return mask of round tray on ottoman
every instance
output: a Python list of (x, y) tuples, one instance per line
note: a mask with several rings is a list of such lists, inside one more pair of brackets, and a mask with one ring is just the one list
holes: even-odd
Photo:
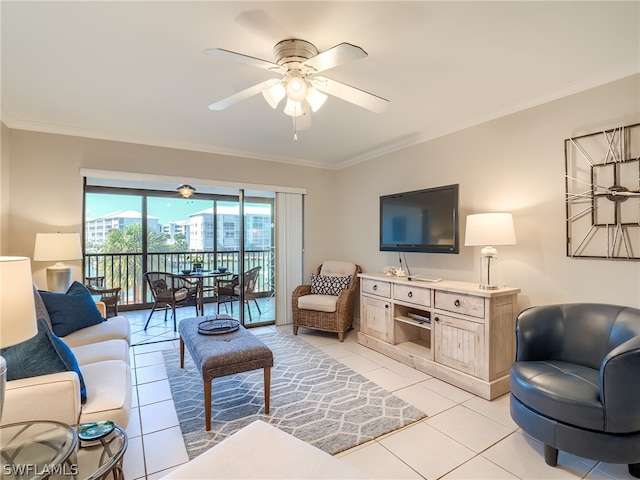
[(205, 335), (215, 335), (228, 333), (236, 331), (239, 329), (239, 321), (227, 318), (218, 318), (216, 315), (206, 317), (206, 320), (199, 322), (198, 327), (198, 333)]

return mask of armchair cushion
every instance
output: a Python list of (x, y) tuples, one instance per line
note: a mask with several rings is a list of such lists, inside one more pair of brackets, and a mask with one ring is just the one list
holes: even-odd
[(323, 263), (320, 269), (320, 275), (331, 276), (336, 276), (353, 275), (356, 269), (356, 265), (354, 263), (342, 261), (329, 260)]
[(604, 405), (600, 400), (599, 377), (599, 371), (579, 364), (559, 361), (534, 361), (532, 362), (517, 362), (512, 365), (511, 374), (511, 389), (513, 395), (528, 406), (546, 417), (560, 419), (566, 423), (587, 429), (605, 431), (605, 418)]
[(311, 294), (316, 295), (331, 295), (335, 296), (339, 295), (341, 291), (349, 287), (351, 280), (351, 275), (335, 276), (329, 276), (319, 275), (312, 273), (311, 276)]
[(298, 308), (305, 310), (319, 311), (324, 312), (336, 312), (338, 296), (332, 295), (326, 295), (310, 294), (301, 296), (298, 299)]
[(75, 356), (71, 350), (62, 340), (52, 333), (44, 319), (38, 319), (38, 332), (35, 337), (10, 347), (3, 349), (1, 354), (7, 362), (7, 381), (26, 378), (73, 370), (78, 375), (80, 383), (81, 402), (85, 403), (87, 399), (86, 388), (82, 374)]
[(90, 293), (85, 286), (76, 281), (69, 288), (65, 294), (45, 291), (39, 291), (50, 317), (53, 331), (58, 337), (63, 337), (84, 328), (101, 323), (105, 320), (100, 313)]

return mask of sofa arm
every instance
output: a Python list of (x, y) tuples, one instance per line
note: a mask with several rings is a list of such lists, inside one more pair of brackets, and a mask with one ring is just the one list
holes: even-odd
[(640, 431), (640, 382), (638, 382), (638, 373), (640, 369), (640, 336), (636, 336), (611, 351), (605, 358), (600, 369), (600, 384), (601, 400), (604, 406), (606, 431), (614, 433), (627, 433)]
[(2, 416), (2, 424), (6, 424), (24, 421), (44, 419), (58, 421), (68, 424), (74, 424), (78, 423), (81, 411), (79, 378), (75, 372), (62, 372), (52, 374), (14, 380), (6, 383), (5, 401)]

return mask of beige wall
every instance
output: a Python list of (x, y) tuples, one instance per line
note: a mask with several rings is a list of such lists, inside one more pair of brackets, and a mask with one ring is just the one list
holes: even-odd
[[(549, 103), (344, 169), (338, 174), (338, 188), (342, 210), (338, 252), (361, 264), (364, 270), (381, 272), (384, 265), (398, 265), (398, 254), (378, 251), (378, 200), (381, 195), (454, 183), (460, 183), (460, 221), (461, 250), (459, 255), (415, 253), (406, 254), (412, 272), (435, 275), (450, 279), (477, 282), (479, 278), (479, 247), (463, 247), (466, 214), (501, 211), (513, 212), (518, 245), (499, 247), (499, 283), (521, 288), (520, 303), (522, 307), (534, 304), (570, 301), (592, 301), (618, 303), (640, 307), (640, 262), (567, 258), (565, 241), (564, 166), (564, 139), (601, 130), (640, 122), (640, 75)], [(425, 115), (438, 115), (426, 108)]]
[[(82, 220), (83, 181), (78, 169), (86, 168), (187, 177), (258, 184), (307, 188), (306, 204), (308, 219), (305, 233), (308, 252), (307, 261), (314, 265), (333, 255), (333, 246), (322, 233), (335, 230), (334, 198), (331, 193), (335, 184), (335, 171), (203, 153), (187, 151), (16, 130), (10, 130), (10, 146), (11, 162), (10, 177), (11, 189), (8, 227), (9, 246), (7, 254), (32, 256), (36, 232), (80, 232)], [(44, 269), (49, 265), (38, 262), (34, 264), (34, 279), (38, 285), (46, 285)], [(81, 262), (71, 262), (75, 279), (81, 280)]]
[[(306, 204), (306, 276), (326, 258), (348, 259), (360, 264), (366, 272), (379, 271), (386, 265), (398, 265), (397, 254), (378, 251), (378, 199), (379, 195), (453, 183), (460, 183), (460, 235), (463, 240), (466, 214), (494, 211), (513, 211), (518, 245), (499, 247), (499, 282), (521, 288), (520, 306), (563, 301), (595, 301), (640, 306), (640, 262), (579, 259), (565, 257), (564, 182), (564, 139), (593, 131), (640, 122), (640, 76), (631, 77), (340, 170), (340, 172), (179, 150), (4, 129), (0, 180), (5, 188), (7, 171), (12, 190), (7, 202), (4, 187), (0, 199), (2, 211), (1, 253), (32, 256), (36, 232), (80, 231), (82, 214), (82, 181), (78, 169), (82, 167), (308, 188)], [(472, 282), (479, 280), (479, 247), (462, 247), (459, 255), (411, 253), (406, 256), (412, 271)], [(36, 263), (35, 282), (43, 282), (45, 265)], [(73, 272), (80, 278), (79, 261)], [(9, 153), (5, 146), (10, 135)], [(426, 109), (425, 115), (436, 115)], [(7, 155), (12, 163), (7, 168)]]
[(6, 255), (8, 250), (8, 232), (9, 210), (9, 137), (9, 129), (2, 123), (0, 126), (0, 211), (0, 255)]

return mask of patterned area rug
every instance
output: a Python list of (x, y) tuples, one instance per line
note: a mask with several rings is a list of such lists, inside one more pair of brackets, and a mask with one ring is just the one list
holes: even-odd
[(271, 372), (271, 390), (270, 415), (264, 415), (263, 369), (214, 379), (212, 383), (212, 430), (206, 433), (204, 425), (203, 382), (187, 350), (185, 354), (185, 369), (179, 369), (179, 354), (178, 349), (164, 352), (169, 381), (189, 458), (192, 459), (258, 418), (330, 454), (338, 453), (426, 417), (425, 413), (403, 401), (301, 339), (289, 333), (277, 332), (257, 336), (274, 352), (274, 366)]

